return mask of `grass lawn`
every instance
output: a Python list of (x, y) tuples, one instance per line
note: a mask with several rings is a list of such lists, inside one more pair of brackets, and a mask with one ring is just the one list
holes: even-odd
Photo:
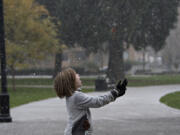
[[(53, 89), (51, 88), (23, 88), (17, 87), (17, 90), (12, 92), (11, 87), (8, 87), (8, 91), (10, 95), (10, 104), (11, 108), (19, 105), (28, 103), (34, 101), (36, 101), (49, 98), (51, 97), (55, 97), (56, 95)], [(129, 81), (128, 86), (142, 86), (159, 85), (178, 84), (180, 84), (180, 75), (152, 75), (154, 76), (140, 77), (135, 77), (127, 76), (128, 80)], [(16, 85), (53, 85), (53, 81), (52, 79), (40, 78), (42, 79), (36, 78), (31, 78), (29, 79), (16, 79)], [(82, 78), (81, 81), (82, 79), (83, 86), (94, 86), (95, 84), (95, 78)], [(180, 93), (177, 93), (177, 98), (172, 98), (176, 101), (168, 100), (168, 102), (163, 99), (165, 98), (161, 99), (161, 101), (166, 103), (169, 104), (169, 101), (174, 103), (171, 104), (178, 104), (179, 101), (178, 98), (180, 99)], [(86, 92), (91, 92), (95, 90), (93, 89), (87, 89), (82, 91)], [(12, 80), (10, 79), (8, 79), (8, 85), (12, 85)]]
[[(17, 78), (19, 79), (15, 79), (16, 86), (17, 85), (53, 85), (53, 80), (49, 78)], [(12, 79), (8, 79), (8, 85), (12, 85)]]
[[(35, 101), (37, 101), (53, 97), (56, 97), (56, 94), (54, 90), (50, 88), (18, 88), (17, 86), (16, 91), (14, 91), (10, 88), (8, 88), (8, 92), (10, 96), (10, 108), (11, 108), (24, 104)], [(95, 90), (92, 89), (84, 89), (83, 92), (91, 92)]]
[(180, 84), (180, 75), (152, 75), (154, 76), (140, 77), (130, 77), (132, 76), (127, 77), (128, 81), (129, 81), (128, 86), (144, 86), (159, 85), (163, 85), (176, 84)]
[(161, 102), (171, 107), (175, 108), (180, 109), (180, 91), (172, 93), (171, 93), (164, 96), (160, 99), (160, 103)]
[(31, 102), (45, 99), (53, 97), (57, 96), (56, 95), (56, 93), (52, 90), (54, 89), (48, 88), (18, 88), (17, 86), (16, 91), (11, 90), (9, 87), (8, 92), (10, 96), (10, 108), (16, 107), (16, 106), (24, 104)]
[[(53, 79), (47, 78), (24, 78), (22, 79), (15, 79), (15, 84), (18, 85), (53, 85)], [(94, 85), (95, 81), (95, 78), (82, 78), (81, 80), (84, 86), (90, 86)], [(12, 79), (8, 79), (8, 85), (12, 85)]]
[[(154, 76), (138, 77), (127, 76), (128, 82), (129, 80), (128, 86), (133, 86), (131, 87), (138, 86), (143, 86), (160, 85), (176, 84), (180, 84), (180, 75), (152, 75)], [(16, 79), (16, 85), (53, 85), (53, 81), (52, 79), (44, 78), (38, 79), (40, 78), (31, 78), (29, 79)], [(95, 78), (81, 78), (83, 86), (94, 86), (95, 84)], [(8, 79), (8, 85), (12, 85), (12, 80), (10, 79)]]

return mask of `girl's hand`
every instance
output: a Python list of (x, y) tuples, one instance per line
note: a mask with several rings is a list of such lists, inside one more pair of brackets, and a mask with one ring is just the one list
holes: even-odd
[(124, 79), (123, 83), (122, 84), (120, 80), (118, 83), (119, 84), (117, 84), (115, 89), (111, 91), (111, 92), (115, 99), (116, 98), (124, 95), (127, 89), (126, 88), (126, 87), (128, 83), (127, 79)]
[(125, 94), (126, 88), (126, 87), (128, 83), (127, 79), (124, 79), (123, 83), (121, 83), (121, 79), (116, 86), (117, 91), (118, 89), (119, 95), (120, 96), (121, 96)]

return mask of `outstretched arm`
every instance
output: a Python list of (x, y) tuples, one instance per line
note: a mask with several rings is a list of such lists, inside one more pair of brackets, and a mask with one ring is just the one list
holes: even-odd
[(116, 86), (116, 88), (105, 94), (100, 96), (90, 96), (81, 92), (78, 92), (76, 95), (75, 102), (78, 107), (87, 108), (98, 108), (103, 106), (115, 100), (116, 98), (124, 95), (126, 91), (126, 87), (128, 82), (126, 78), (121, 85), (121, 81), (120, 80)]
[(75, 104), (76, 102), (77, 106), (84, 108), (98, 108), (103, 106), (115, 100), (115, 99), (111, 92), (109, 92), (103, 95), (99, 96), (90, 96), (84, 93), (80, 92), (78, 92), (75, 99)]

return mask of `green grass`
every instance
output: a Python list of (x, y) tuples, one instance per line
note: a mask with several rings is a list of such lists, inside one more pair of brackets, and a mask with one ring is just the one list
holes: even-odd
[(82, 84), (85, 86), (91, 86), (95, 85), (95, 80), (97, 79), (93, 78), (81, 78)]
[(159, 85), (163, 85), (176, 84), (180, 84), (180, 75), (152, 75), (154, 76), (140, 77), (127, 77), (128, 79), (128, 86), (144, 86)]
[(172, 93), (171, 93), (164, 96), (160, 99), (160, 103), (161, 102), (171, 107), (175, 108), (180, 109), (180, 91)]
[(10, 97), (10, 106), (11, 108), (24, 104), (35, 101), (37, 101), (49, 98), (54, 97), (56, 96), (55, 91), (54, 93), (53, 89), (47, 88), (16, 88), (16, 91), (11, 90), (13, 89), (8, 89), (8, 90)]
[[(160, 85), (176, 84), (180, 84), (180, 75), (152, 75), (154, 76), (138, 77), (127, 76), (128, 82), (128, 86), (143, 86)], [(50, 78), (31, 78), (27, 79), (28, 78), (24, 79), (16, 79), (16, 85), (53, 85), (53, 80)], [(95, 84), (95, 78), (81, 78), (83, 86), (94, 86)], [(12, 85), (12, 79), (8, 79), (8, 85)]]
[[(12, 92), (11, 87), (8, 87), (8, 89), (10, 96), (10, 104), (11, 108), (19, 105), (28, 103), (34, 101), (36, 101), (49, 98), (51, 97), (55, 97), (56, 95), (53, 89), (51, 88), (23, 88), (17, 87), (17, 90)], [(133, 77), (129, 76), (127, 77), (129, 82), (128, 85), (129, 86), (142, 86), (159, 85), (178, 84), (180, 84), (180, 75), (153, 75), (155, 76), (139, 77)], [(42, 78), (41, 79), (37, 78), (31, 78), (29, 79), (16, 79), (16, 85), (53, 85), (53, 81), (52, 79)], [(95, 84), (95, 78), (87, 79), (89, 78), (81, 78), (84, 87), (85, 86), (94, 86)], [(87, 90), (83, 90), (83, 92), (91, 92), (95, 90), (93, 89), (85, 89)], [(8, 85), (12, 85), (12, 80), (10, 79), (8, 79)], [(172, 103), (175, 104), (179, 104), (177, 103)], [(179, 94), (180, 93), (176, 94), (179, 95)]]
[[(16, 86), (17, 85), (53, 85), (53, 79), (49, 78), (25, 78), (23, 79), (15, 79)], [(92, 78), (82, 78), (81, 80), (83, 85), (86, 86), (90, 86), (94, 85), (95, 79), (96, 78), (92, 79), (94, 78), (90, 79)], [(8, 79), (7, 82), (8, 80), (8, 85), (12, 85), (12, 79)]]
[[(17, 85), (53, 85), (53, 80), (49, 78), (24, 78), (22, 79), (15, 79), (16, 86)], [(8, 79), (8, 85), (12, 85), (12, 79)]]
[(90, 92), (94, 92), (95, 90), (91, 88), (89, 89), (82, 89), (82, 92), (86, 93)]
[[(56, 97), (55, 91), (51, 88), (24, 88), (16, 87), (16, 91), (14, 91), (13, 92), (12, 87), (8, 87), (8, 92), (10, 96), (10, 106), (11, 108), (24, 104), (35, 101), (37, 101), (53, 97)], [(44, 78), (27, 78), (23, 79), (16, 79), (15, 81), (16, 85), (53, 85), (53, 81), (52, 79)], [(84, 78), (86, 79), (82, 79), (82, 83), (87, 86), (90, 85), (90, 86), (93, 85), (93, 79), (88, 79)], [(94, 89), (83, 89), (83, 92), (90, 92), (94, 91)], [(8, 85), (12, 85), (12, 79), (8, 79)]]
[[(153, 75), (151, 76), (141, 77), (137, 77), (127, 76), (128, 82), (128, 86), (133, 87), (147, 86), (158, 85), (163, 85), (176, 84), (180, 84), (180, 75)], [(84, 86), (95, 85), (95, 80), (96, 80), (95, 78), (87, 79), (88, 78), (84, 79), (84, 77), (82, 81)]]
[[(8, 88), (8, 92), (10, 97), (10, 108), (11, 108), (24, 104), (31, 103), (29, 102), (37, 101), (50, 98), (52, 97), (56, 97), (56, 94), (54, 90), (50, 88), (21, 88), (17, 87), (15, 92), (10, 88)], [(93, 89), (84, 89), (81, 91), (86, 92), (91, 92), (95, 90)]]

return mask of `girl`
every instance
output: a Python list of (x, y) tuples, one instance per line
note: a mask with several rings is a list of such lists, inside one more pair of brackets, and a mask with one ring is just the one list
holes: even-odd
[(121, 85), (121, 81), (116, 85), (116, 89), (114, 89), (101, 96), (90, 96), (81, 92), (80, 88), (82, 84), (79, 75), (72, 68), (68, 68), (58, 73), (54, 81), (54, 88), (58, 97), (62, 98), (66, 97), (66, 106), (68, 114), (68, 121), (67, 126), (65, 130), (64, 135), (91, 135), (92, 133), (92, 122), (90, 110), (89, 108), (98, 108), (103, 106), (113, 101), (115, 101), (116, 98), (121, 96), (125, 94), (127, 82), (126, 78)]

